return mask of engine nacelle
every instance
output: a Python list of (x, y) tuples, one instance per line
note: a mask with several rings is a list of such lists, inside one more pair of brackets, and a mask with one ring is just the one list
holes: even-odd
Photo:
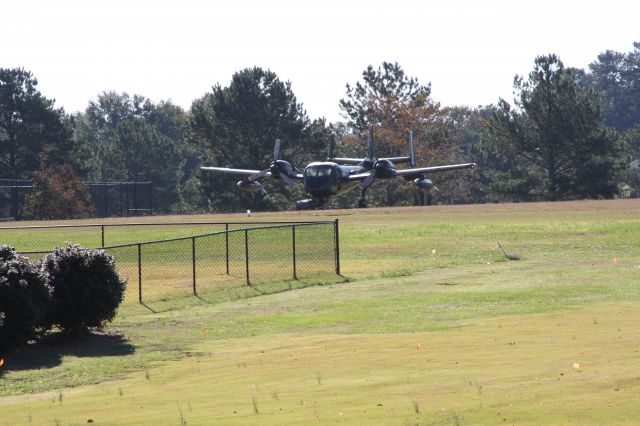
[(413, 180), (413, 183), (415, 187), (421, 190), (429, 192), (433, 190), (434, 186), (433, 182), (431, 180), (424, 177), (420, 177)]
[(391, 161), (386, 159), (382, 159), (375, 162), (374, 168), (375, 172), (375, 177), (384, 179), (393, 178), (393, 170), (395, 170), (395, 167)]
[(297, 170), (293, 167), (291, 163), (283, 160), (275, 160), (270, 164), (269, 169), (273, 177), (277, 179), (282, 175), (286, 175), (286, 176), (290, 177), (296, 174)]
[(237, 182), (237, 186), (240, 190), (253, 193), (259, 192), (263, 190), (263, 186), (259, 181), (255, 180), (250, 180), (246, 179), (248, 180), (242, 180)]

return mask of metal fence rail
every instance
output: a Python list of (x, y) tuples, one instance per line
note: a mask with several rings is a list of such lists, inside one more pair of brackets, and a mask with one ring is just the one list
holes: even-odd
[[(36, 236), (41, 232), (69, 230), (82, 231), (75, 233), (95, 242), (96, 234), (101, 241), (100, 247), (114, 256), (119, 273), (128, 283), (125, 302), (148, 302), (175, 297), (201, 294), (226, 288), (272, 281), (292, 280), (340, 274), (338, 220), (327, 222), (202, 222), (162, 224), (70, 225), (51, 227), (22, 227), (0, 228), (0, 244), (5, 244), (4, 231), (22, 231), (23, 238)], [(105, 237), (116, 227), (127, 231), (120, 238), (138, 238), (140, 229), (156, 228), (153, 236), (164, 235), (168, 228), (189, 233), (204, 226), (222, 228), (216, 231), (175, 237), (104, 246)], [(41, 250), (19, 250), (27, 256), (44, 256), (49, 251)], [(53, 236), (47, 235), (45, 242)]]
[(100, 223), (57, 225), (7, 226), (0, 227), (0, 244), (5, 244), (15, 247), (19, 250), (32, 252), (47, 251), (66, 242), (72, 242), (87, 247), (108, 247), (132, 243), (163, 240), (237, 229), (263, 227), (276, 225), (333, 224), (333, 221), (288, 221), (215, 222), (204, 221), (200, 222), (176, 222), (104, 224)]

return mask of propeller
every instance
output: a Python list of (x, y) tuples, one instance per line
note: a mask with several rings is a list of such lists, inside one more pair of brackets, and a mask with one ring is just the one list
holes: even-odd
[(275, 141), (273, 157), (275, 162), (276, 161), (279, 160), (279, 156), (280, 152), (281, 141), (280, 139), (276, 139)]
[[(392, 178), (395, 174), (396, 168), (390, 160), (385, 158), (377, 159), (375, 155), (373, 132), (373, 127), (369, 128), (367, 161), (372, 162), (372, 169), (367, 177), (359, 184), (362, 191), (366, 190), (371, 184), (375, 178)], [(413, 146), (413, 133), (409, 131), (410, 157), (411, 167), (415, 167), (415, 158)]]
[(416, 166), (415, 155), (413, 139), (413, 131), (409, 131), (409, 135), (408, 137), (409, 141), (410, 155), (410, 167), (413, 168)]
[(280, 173), (279, 176), (285, 183), (286, 185), (290, 187), (294, 186), (294, 184), (292, 180), (284, 173)]
[(269, 166), (269, 167), (259, 172), (248, 177), (249, 180), (257, 180), (270, 174), (271, 176), (280, 178), (287, 186), (292, 187), (294, 184), (288, 174), (293, 168), (289, 162), (279, 159), (281, 144), (282, 143), (280, 139), (276, 139), (275, 142), (273, 154), (273, 160)]
[(370, 163), (373, 169), (370, 173), (365, 179), (360, 182), (360, 189), (364, 192), (371, 184), (375, 178), (375, 161), (376, 163), (375, 154), (373, 128), (371, 125), (368, 130), (368, 134), (367, 145), (368, 149), (367, 156), (366, 160)]
[(362, 191), (366, 190), (371, 184), (374, 181), (375, 177), (375, 170), (372, 170), (368, 176), (363, 180), (360, 183), (360, 187)]

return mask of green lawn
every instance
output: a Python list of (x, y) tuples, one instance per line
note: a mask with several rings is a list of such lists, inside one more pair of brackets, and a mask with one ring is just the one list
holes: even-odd
[[(86, 247), (102, 247), (103, 234), (106, 251), (114, 256), (120, 274), (128, 283), (124, 304), (137, 303), (141, 299), (146, 303), (172, 298), (197, 294), (204, 296), (210, 293), (226, 292), (233, 288), (245, 286), (248, 280), (253, 285), (290, 279), (309, 279), (321, 274), (324, 278), (335, 273), (334, 226), (332, 222), (313, 224), (284, 225), (263, 223), (236, 224), (205, 223), (213, 220), (199, 220), (202, 224), (177, 223), (165, 224), (150, 223), (119, 227), (117, 223), (104, 225), (70, 226), (66, 224), (56, 227), (45, 228), (32, 226), (23, 228), (0, 227), (0, 243), (11, 245), (33, 259), (40, 259), (51, 248), (69, 243), (80, 244)], [(292, 254), (294, 237), (296, 246), (295, 268)], [(245, 232), (242, 227), (254, 228)], [(247, 262), (250, 274), (247, 280)], [(222, 233), (228, 228), (229, 234)]]
[[(189, 297), (153, 302), (146, 307), (133, 304), (124, 306), (106, 334), (94, 335), (87, 342), (67, 341), (55, 334), (37, 345), (5, 356), (0, 382), (0, 424), (151, 424), (303, 424), (312, 422), (362, 424), (635, 424), (640, 416), (640, 328), (640, 202), (633, 201), (590, 202), (331, 211), (340, 219), (342, 272), (348, 282), (333, 284), (330, 278), (264, 283), (254, 287), (238, 286), (197, 298)], [(304, 214), (260, 215), (265, 219), (298, 220), (333, 218), (318, 211)], [(508, 260), (497, 246), (497, 242), (520, 260)], [(219, 220), (236, 219), (240, 216), (225, 216)]]

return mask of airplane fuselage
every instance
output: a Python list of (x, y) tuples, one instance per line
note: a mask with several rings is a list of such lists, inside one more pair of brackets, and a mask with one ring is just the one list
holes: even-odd
[(351, 181), (347, 179), (350, 175), (367, 172), (372, 168), (364, 162), (356, 166), (341, 165), (331, 162), (312, 162), (304, 170), (304, 190), (315, 199), (322, 202), (330, 197), (343, 194), (355, 188), (359, 185), (359, 181)]

